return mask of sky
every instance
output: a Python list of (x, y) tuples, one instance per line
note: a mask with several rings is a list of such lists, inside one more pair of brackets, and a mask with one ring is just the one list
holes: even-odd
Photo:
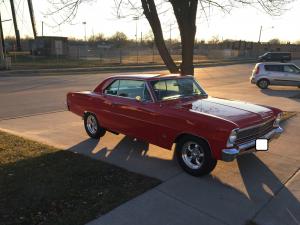
[[(196, 39), (201, 40), (209, 40), (213, 37), (217, 37), (221, 40), (230, 39), (251, 41), (258, 42), (260, 28), (262, 25), (262, 34), (261, 41), (267, 41), (274, 38), (277, 38), (283, 41), (300, 41), (300, 30), (298, 24), (300, 20), (300, 0), (297, 0), (289, 5), (282, 15), (274, 17), (267, 15), (264, 11), (249, 7), (243, 7), (232, 10), (230, 14), (224, 13), (217, 10), (213, 10), (208, 14), (207, 18), (198, 12)], [(122, 19), (118, 19), (115, 14), (114, 1), (110, 0), (92, 0), (88, 3), (81, 5), (78, 11), (77, 16), (73, 19), (72, 24), (67, 23), (57, 27), (57, 21), (61, 21), (62, 14), (48, 15), (49, 10), (53, 10), (53, 7), (49, 4), (47, 0), (32, 0), (35, 13), (38, 35), (42, 34), (42, 20), (44, 23), (44, 35), (51, 36), (59, 36), (74, 37), (84, 39), (85, 35), (85, 30), (88, 37), (94, 34), (103, 33), (108, 37), (118, 31), (123, 32), (130, 38), (135, 38), (137, 28), (138, 37), (143, 36), (143, 38), (147, 37), (151, 32), (150, 26), (145, 18), (141, 18), (137, 21), (133, 20), (132, 15)], [(33, 36), (29, 16), (27, 4), (27, 0), (14, 0), (17, 11), (17, 20), (21, 36)], [(173, 38), (179, 38), (179, 34), (174, 16), (171, 12), (160, 15), (164, 34), (166, 39)], [(10, 7), (9, 0), (0, 0), (0, 7), (2, 20), (11, 19)], [(3, 22), (4, 36), (14, 36), (14, 30), (12, 21)], [(165, 7), (170, 5), (166, 2)], [(160, 3), (161, 0), (155, 1)], [(86, 25), (82, 24), (86, 21)]]

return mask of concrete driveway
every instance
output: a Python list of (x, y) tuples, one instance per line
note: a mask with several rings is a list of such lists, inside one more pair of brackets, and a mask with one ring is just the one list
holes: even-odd
[[(300, 224), (300, 141), (299, 137), (300, 125), (300, 117), (296, 116), (283, 124), (285, 131), (281, 138), (272, 142), (269, 152), (243, 156), (231, 163), (219, 162), (216, 168), (211, 175), (200, 178), (191, 177), (183, 172), (173, 158), (173, 152), (119, 135), (107, 134), (99, 141), (89, 139), (83, 128), (81, 118), (66, 112), (45, 113), (36, 107), (34, 114), (43, 113), (39, 115), (27, 116), (15, 119), (9, 119), (9, 115), (3, 112), (0, 128), (33, 139), (109, 162), (127, 169), (161, 179), (163, 183), (157, 187), (122, 205), (96, 220), (89, 223), (106, 225), (135, 224), (147, 225), (162, 224), (202, 224), (206, 225), (231, 224), (246, 224), (250, 219), (262, 225), (271, 225)], [(291, 87), (276, 87), (263, 91), (249, 84), (248, 77), (253, 65), (236, 65), (197, 70), (197, 78), (210, 95), (221, 97), (230, 98), (278, 107), (284, 110), (300, 112), (300, 89)], [(57, 108), (58, 104), (54, 101), (64, 92), (74, 87), (57, 84), (53, 88), (45, 89), (23, 90), (25, 96), (29, 95), (37, 96), (45, 90), (49, 94), (46, 98)], [(109, 74), (87, 77), (87, 83), (82, 77), (71, 77), (78, 83), (80, 78), (83, 87), (95, 86), (94, 81)], [(22, 101), (22, 90), (15, 93), (11, 93), (11, 98), (18, 102)], [(1, 104), (13, 104), (4, 102), (6, 97), (1, 95)], [(20, 107), (17, 115), (27, 115)], [(50, 92), (57, 92), (51, 97)], [(70, 82), (70, 77), (64, 77)], [(26, 97), (23, 101), (26, 105)], [(63, 102), (63, 98), (59, 98), (61, 102)], [(54, 110), (64, 109), (62, 107)]]

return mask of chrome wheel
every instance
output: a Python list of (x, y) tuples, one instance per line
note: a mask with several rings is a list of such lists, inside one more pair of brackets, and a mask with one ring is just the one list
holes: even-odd
[(87, 128), (90, 133), (94, 135), (94, 133), (95, 135), (98, 129), (98, 126), (96, 118), (93, 115), (89, 115), (87, 118), (86, 123)]
[(204, 151), (201, 146), (197, 143), (193, 141), (189, 141), (184, 144), (182, 148), (182, 155), (181, 155), (184, 162), (190, 169), (198, 169), (202, 167), (204, 160)]

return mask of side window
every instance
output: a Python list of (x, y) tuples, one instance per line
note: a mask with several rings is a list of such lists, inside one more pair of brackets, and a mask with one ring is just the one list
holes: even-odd
[(299, 73), (299, 69), (293, 65), (285, 65), (284, 68), (284, 72), (295, 73)]
[(155, 81), (151, 83), (153, 84), (152, 85), (156, 96), (157, 96), (158, 100), (162, 100), (166, 93), (167, 89), (166, 82), (164, 81)]
[(168, 93), (177, 94), (179, 93), (179, 88), (178, 81), (176, 80), (166, 80), (166, 84)]
[(142, 98), (144, 97), (145, 93), (145, 83), (144, 81), (136, 80), (120, 80), (120, 84), (118, 94), (118, 96), (130, 98), (134, 99), (138, 96), (140, 96)]
[(294, 70), (294, 72), (299, 74), (300, 73), (300, 69), (294, 65), (291, 65), (291, 66)]
[(278, 72), (282, 72), (283, 70), (283, 66), (279, 65), (266, 65), (264, 66), (266, 71)]
[(171, 80), (167, 80), (153, 81), (152, 83), (153, 89), (158, 100), (162, 100), (172, 96), (180, 95), (181, 94), (180, 91), (178, 81), (174, 79), (169, 79)]
[(115, 81), (106, 88), (104, 92), (106, 94), (113, 95), (117, 95), (119, 87), (120, 80), (117, 80)]
[(284, 72), (293, 73), (294, 72), (293, 68), (289, 65), (285, 65), (284, 68)]
[(264, 67), (266, 71), (272, 71), (270, 66), (269, 65), (265, 65)]

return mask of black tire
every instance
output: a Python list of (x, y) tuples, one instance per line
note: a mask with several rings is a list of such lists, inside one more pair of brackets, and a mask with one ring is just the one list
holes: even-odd
[(261, 79), (257, 82), (257, 86), (262, 89), (267, 89), (270, 84), (269, 80), (265, 79)]
[[(94, 114), (90, 113), (86, 113), (84, 116), (84, 125), (86, 132), (91, 138), (98, 139), (103, 136), (105, 135), (106, 131), (105, 129), (101, 127), (96, 116)], [(94, 124), (91, 124), (92, 123)]]
[[(185, 136), (180, 139), (176, 145), (176, 150), (175, 148), (176, 153), (176, 157), (179, 164), (183, 169), (185, 171), (190, 174), (194, 176), (201, 176), (209, 174), (215, 167), (217, 163), (217, 160), (213, 158), (212, 153), (208, 144), (203, 140), (199, 138), (192, 136)], [(198, 145), (199, 146), (195, 148), (197, 153), (197, 151), (199, 151), (198, 155), (199, 156), (192, 155), (193, 153), (186, 148), (188, 144), (189, 145), (191, 144), (194, 143)], [(187, 163), (188, 159), (187, 158), (192, 160), (189, 162), (191, 163)], [(191, 155), (190, 157), (189, 157), (187, 153), (188, 151)], [(192, 168), (192, 164), (194, 164), (196, 168)], [(201, 161), (201, 165), (197, 165), (198, 163), (200, 161)], [(190, 158), (193, 158), (193, 156), (196, 158), (192, 159)], [(197, 157), (197, 161), (196, 160)]]

